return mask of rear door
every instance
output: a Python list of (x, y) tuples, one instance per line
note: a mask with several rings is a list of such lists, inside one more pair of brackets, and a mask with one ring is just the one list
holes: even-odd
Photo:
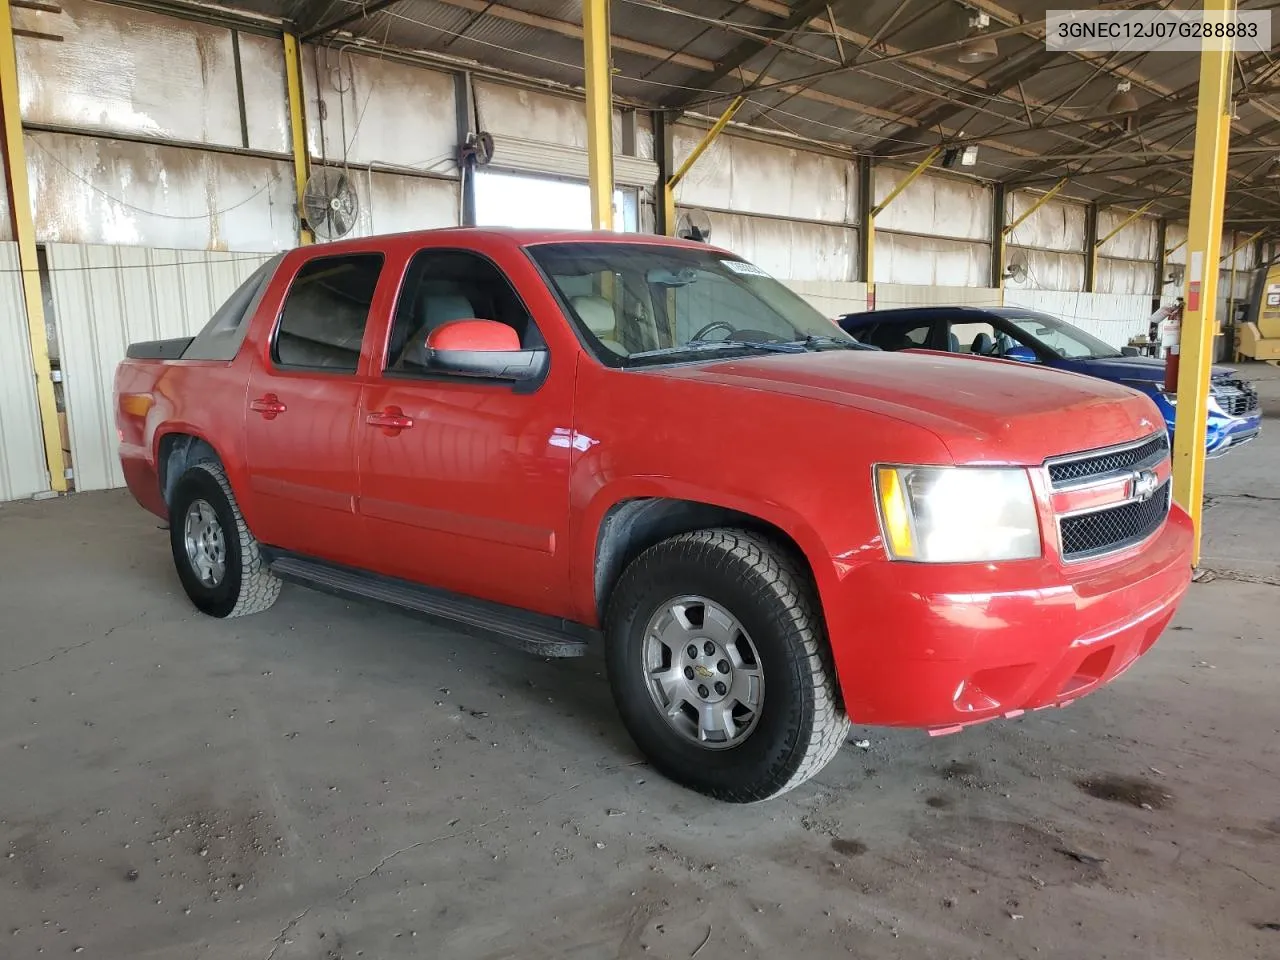
[[(473, 317), (507, 323), (516, 329), (525, 348), (546, 346), (542, 334), (512, 283), (491, 259), (469, 250), (426, 248), (411, 257), (396, 305), (384, 358), (363, 392), (359, 424), (360, 508), (368, 538), (370, 564), (380, 572), (468, 595), (553, 615), (567, 615), (569, 492), (574, 356), (553, 353), (543, 382), (518, 384), (458, 375), (431, 368), (423, 346), (428, 332), (445, 322)], [(389, 416), (405, 426), (387, 429)]]
[(303, 262), (291, 283), (266, 348), (257, 351), (247, 393), (246, 454), (255, 509), (255, 534), (265, 543), (334, 562), (358, 564), (363, 554), (362, 529), (357, 514), (356, 425), (367, 362), (363, 346), (383, 270), (383, 255), (362, 252), (332, 256), (317, 255)]

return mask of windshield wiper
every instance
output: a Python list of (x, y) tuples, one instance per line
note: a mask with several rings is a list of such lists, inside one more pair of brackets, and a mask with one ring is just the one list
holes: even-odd
[(630, 358), (641, 358), (724, 348), (757, 350), (765, 352), (786, 353), (794, 353), (803, 352), (805, 345), (803, 341), (788, 342), (768, 341), (729, 340), (694, 340), (664, 348), (629, 354)]
[(806, 348), (833, 347), (855, 350), (870, 350), (877, 351), (881, 348), (859, 342), (855, 339), (811, 334), (802, 339), (790, 342)]

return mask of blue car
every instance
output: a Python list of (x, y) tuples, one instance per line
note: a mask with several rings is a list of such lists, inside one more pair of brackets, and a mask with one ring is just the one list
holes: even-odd
[[(862, 342), (886, 350), (925, 349), (1027, 362), (1104, 379), (1142, 391), (1152, 398), (1164, 416), (1172, 442), (1177, 400), (1163, 391), (1165, 365), (1162, 359), (1130, 355), (1130, 351), (1119, 351), (1086, 332), (1052, 315), (1018, 307), (928, 307), (881, 310), (846, 315), (837, 320), (841, 328)], [(1213, 458), (1255, 438), (1262, 428), (1258, 393), (1229, 367), (1215, 366), (1212, 371), (1206, 453)]]

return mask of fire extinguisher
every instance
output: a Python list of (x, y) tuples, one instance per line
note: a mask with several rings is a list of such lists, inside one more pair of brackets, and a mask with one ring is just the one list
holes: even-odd
[(1182, 319), (1184, 301), (1180, 298), (1175, 305), (1169, 308), (1165, 319), (1160, 326), (1160, 340), (1165, 362), (1164, 392), (1176, 395), (1179, 365), (1179, 355)]

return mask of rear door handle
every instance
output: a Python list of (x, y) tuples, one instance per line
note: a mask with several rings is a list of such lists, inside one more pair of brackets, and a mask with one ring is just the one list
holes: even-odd
[(269, 393), (250, 402), (250, 409), (261, 414), (263, 418), (269, 420), (273, 419), (278, 415), (287, 411), (287, 406), (273, 393)]
[(404, 414), (400, 407), (390, 406), (379, 412), (367, 414), (366, 421), (368, 425), (380, 428), (389, 435), (396, 435), (399, 431), (412, 428), (414, 424), (413, 418)]

